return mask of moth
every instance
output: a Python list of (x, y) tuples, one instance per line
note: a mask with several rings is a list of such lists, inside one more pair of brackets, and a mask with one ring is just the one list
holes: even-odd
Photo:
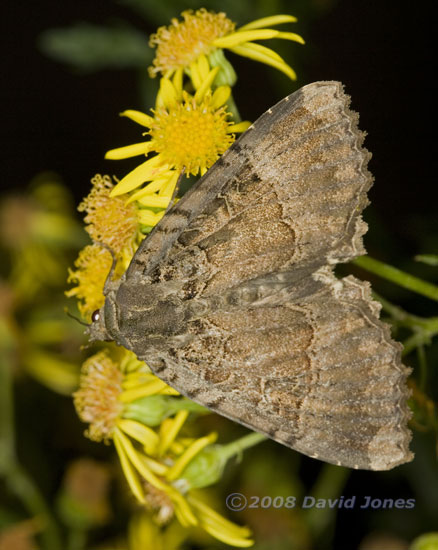
[(386, 470), (411, 460), (407, 380), (409, 369), (400, 362), (401, 345), (391, 339), (389, 326), (379, 320), (380, 305), (371, 298), (369, 284), (351, 276), (339, 279), (333, 274), (336, 265), (366, 253), (361, 238), (368, 228), (360, 214), (368, 202), (366, 194), (373, 182), (367, 166), (370, 155), (362, 146), (364, 135), (358, 128), (358, 115), (349, 109), (350, 100), (339, 82), (315, 82), (293, 93), (262, 115), (162, 219), (141, 245), (120, 281), (107, 281), (105, 303), (88, 330), (91, 340), (112, 340), (135, 353), (160, 378), (192, 400), (304, 454), (334, 464), (359, 469)]

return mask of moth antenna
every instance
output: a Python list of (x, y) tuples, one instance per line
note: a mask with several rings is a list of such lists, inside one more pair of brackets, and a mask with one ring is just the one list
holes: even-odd
[(91, 326), (91, 322), (90, 324), (83, 321), (71, 313), (69, 312), (67, 308), (65, 308), (64, 311), (69, 317), (75, 320), (82, 325), (87, 326), (87, 327)]
[(93, 243), (104, 248), (109, 251), (112, 257), (112, 263), (111, 268), (106, 278), (104, 285), (103, 293), (106, 297), (110, 289), (110, 286), (117, 262), (117, 258), (115, 253), (113, 249), (106, 244), (98, 241), (93, 241)]
[(165, 214), (165, 216), (172, 207), (173, 207), (182, 179), (186, 169), (187, 168), (183, 167), (177, 181), (169, 203), (166, 209)]

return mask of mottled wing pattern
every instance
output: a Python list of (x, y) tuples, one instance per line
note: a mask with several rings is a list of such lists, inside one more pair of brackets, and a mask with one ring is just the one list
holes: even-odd
[(378, 320), (379, 305), (371, 301), (368, 284), (351, 277), (338, 281), (330, 271), (323, 268), (317, 273), (267, 297), (218, 309), (188, 323), (184, 340), (177, 336), (168, 338), (168, 349), (149, 349), (141, 356), (157, 374), (186, 396), (307, 455), (335, 464), (362, 469), (385, 470), (411, 459), (408, 447), (410, 436), (406, 429), (407, 413), (405, 379), (408, 370), (400, 362), (400, 345), (391, 340), (388, 326)]
[(357, 114), (349, 110), (349, 97), (344, 94), (340, 82), (319, 82), (307, 86), (287, 97), (259, 118), (254, 124), (180, 201), (144, 241), (134, 258), (127, 273), (127, 279), (149, 274), (166, 259), (167, 265), (176, 264), (176, 269), (198, 250), (208, 249), (207, 260), (219, 273), (209, 283), (212, 292), (267, 272), (288, 270), (292, 265), (302, 265), (316, 261), (321, 265), (347, 260), (364, 253), (361, 236), (367, 229), (359, 214), (368, 203), (366, 192), (373, 181), (366, 167), (370, 154), (361, 147), (364, 135), (357, 129)]
[[(357, 128), (357, 116), (348, 109), (348, 97), (337, 82), (320, 82), (306, 86), (268, 111), (244, 134), (160, 223), (143, 243), (132, 262), (120, 291), (120, 301), (129, 304), (122, 310), (120, 327), (126, 345), (149, 364), (156, 374), (190, 398), (303, 453), (330, 462), (356, 468), (387, 469), (410, 460), (406, 380), (408, 370), (400, 362), (400, 345), (391, 340), (388, 327), (378, 320), (379, 306), (371, 300), (367, 284), (350, 277), (337, 281), (330, 266), (364, 253), (361, 237), (367, 229), (360, 215), (367, 202), (366, 193), (372, 182), (366, 167), (369, 155), (361, 146), (362, 135)], [(162, 336), (144, 341), (149, 315), (141, 309), (142, 293), (151, 291), (169, 297), (152, 321), (162, 328)], [(135, 295), (139, 307), (131, 307)]]

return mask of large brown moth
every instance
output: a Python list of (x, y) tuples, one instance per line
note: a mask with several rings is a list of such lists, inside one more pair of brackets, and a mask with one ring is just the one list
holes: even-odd
[(91, 340), (113, 340), (143, 359), (157, 376), (194, 401), (298, 451), (324, 461), (353, 468), (386, 470), (410, 460), (406, 377), (410, 371), (400, 361), (401, 345), (391, 340), (389, 327), (379, 320), (380, 305), (371, 299), (369, 284), (350, 276), (340, 279), (334, 277), (333, 267), (365, 253), (361, 238), (368, 228), (361, 217), (373, 179), (366, 168), (370, 155), (362, 146), (363, 134), (357, 128), (358, 115), (348, 109), (349, 99), (339, 82), (315, 82), (290, 95), (260, 117), (169, 212), (142, 243), (121, 281), (107, 281), (105, 305), (94, 316), (89, 331)]

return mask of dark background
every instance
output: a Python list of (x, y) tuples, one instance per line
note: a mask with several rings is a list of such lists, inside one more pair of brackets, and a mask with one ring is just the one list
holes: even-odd
[[(361, 113), (361, 128), (368, 132), (367, 147), (373, 154), (371, 168), (377, 182), (370, 195), (378, 216), (390, 233), (395, 233), (412, 252), (419, 251), (414, 226), (435, 212), (435, 203), (432, 197), (436, 151), (435, 116), (436, 82), (434, 78), (434, 39), (430, 22), (432, 16), (424, 3), (410, 4), (409, 9), (397, 1), (378, 1), (358, 2), (339, 0), (308, 21), (305, 12), (291, 29), (302, 34), (308, 44), (303, 47), (294, 44), (292, 64), (299, 72), (296, 85), (282, 76), (281, 92), (274, 84), (276, 70), (227, 54), (242, 75), (234, 92), (243, 118), (254, 119), (292, 89), (316, 80), (342, 80), (353, 99), (353, 107)], [(44, 57), (36, 48), (37, 37), (44, 29), (67, 26), (81, 20), (100, 23), (117, 18), (128, 20), (139, 28), (151, 33), (155, 27), (149, 26), (125, 7), (105, 1), (69, 1), (41, 0), (37, 5), (21, 2), (9, 6), (3, 56), (6, 66), (1, 92), (1, 103), (3, 108), (1, 146), (3, 154), (3, 187), (12, 188), (26, 185), (37, 172), (50, 169), (59, 173), (79, 200), (87, 192), (90, 178), (98, 171), (123, 173), (119, 167), (103, 160), (105, 150), (138, 140), (138, 129), (116, 115), (124, 108), (140, 108), (136, 73), (130, 70), (108, 71), (82, 75)], [(290, 1), (289, 13), (296, 14), (302, 3)]]
[[(368, 132), (366, 146), (374, 154), (370, 166), (376, 181), (369, 195), (373, 204), (364, 214), (371, 226), (366, 241), (369, 253), (401, 268), (414, 265), (410, 258), (417, 253), (436, 253), (438, 241), (435, 189), (436, 137), (436, 83), (434, 79), (434, 34), (432, 28), (432, 14), (425, 3), (405, 5), (396, 1), (375, 0), (366, 2), (309, 0), (314, 8), (310, 15), (303, 1), (281, 2), (282, 11), (272, 1), (272, 13), (286, 12), (300, 16), (293, 30), (304, 36), (307, 45), (288, 48), (294, 56), (283, 55), (298, 72), (298, 83), (292, 83), (273, 69), (227, 54), (240, 75), (234, 93), (243, 118), (254, 120), (266, 109), (296, 88), (316, 80), (341, 80), (352, 97), (352, 107), (360, 113), (360, 127)], [(100, 0), (64, 1), (42, 0), (36, 5), (22, 2), (10, 5), (3, 17), (5, 22), (3, 59), (5, 66), (0, 102), (4, 111), (1, 125), (2, 185), (5, 190), (23, 189), (40, 171), (56, 171), (72, 191), (77, 203), (89, 190), (89, 180), (96, 172), (124, 175), (127, 166), (103, 160), (105, 150), (139, 141), (138, 127), (117, 116), (125, 108), (143, 108), (138, 75), (134, 70), (110, 70), (87, 74), (57, 63), (43, 55), (36, 46), (38, 36), (46, 29), (68, 26), (81, 20), (99, 24), (112, 19), (123, 19), (147, 33), (153, 32), (157, 26), (139, 18), (125, 6)], [(423, 530), (430, 530), (434, 527), (430, 509), (420, 510), (436, 490), (418, 477), (421, 468), (430, 469), (431, 465), (417, 463), (415, 468), (409, 464), (389, 473), (353, 472), (344, 493), (399, 498), (418, 498), (416, 514), (424, 517)], [(339, 512), (334, 548), (354, 548), (370, 530), (387, 527), (409, 539), (420, 534), (410, 523), (410, 511), (397, 511), (384, 515), (356, 510)], [(316, 461), (303, 459), (301, 476), (305, 483), (311, 483), (322, 466)], [(402, 294), (405, 306), (418, 313), (429, 308), (425, 301)], [(413, 448), (429, 447), (430, 458), (431, 444), (419, 434)], [(290, 451), (268, 442), (269, 450), (290, 457)], [(423, 267), (424, 276), (432, 276), (431, 268)], [(239, 25), (255, 18), (250, 14)], [(350, 528), (357, 521), (354, 533)]]

